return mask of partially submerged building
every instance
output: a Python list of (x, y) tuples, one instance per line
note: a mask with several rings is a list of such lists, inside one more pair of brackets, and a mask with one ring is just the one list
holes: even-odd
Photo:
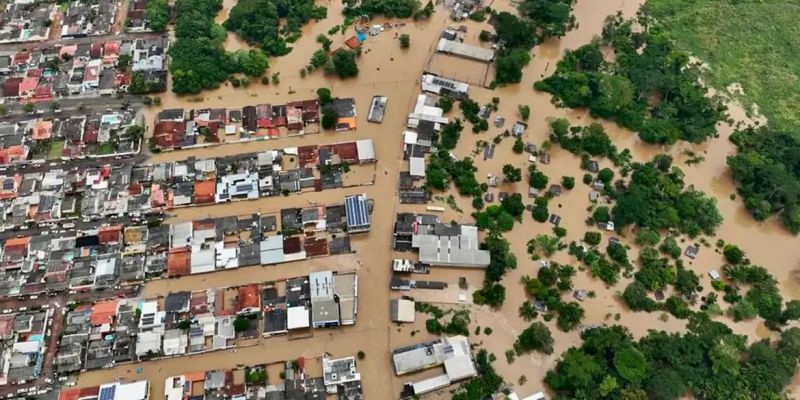
[(415, 382), (406, 383), (400, 398), (413, 398), (448, 386), (452, 384), (479, 375), (473, 360), (468, 339), (462, 335), (452, 337), (444, 337), (435, 340), (397, 349), (392, 352), (392, 362), (397, 376), (410, 374), (436, 367), (443, 366), (445, 370), (443, 374)]

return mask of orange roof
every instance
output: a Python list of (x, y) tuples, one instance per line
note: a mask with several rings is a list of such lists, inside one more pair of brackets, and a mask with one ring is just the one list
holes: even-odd
[(9, 239), (5, 242), (5, 246), (6, 248), (10, 247), (23, 246), (27, 246), (31, 240), (31, 237), (27, 236), (28, 237), (13, 238)]
[(195, 190), (195, 202), (201, 204), (210, 203), (214, 203), (214, 198), (216, 186), (215, 180), (208, 180), (204, 181), (199, 181), (195, 183), (194, 192)]
[(34, 124), (32, 136), (33, 140), (38, 140), (49, 139), (52, 133), (53, 121), (47, 121), (39, 120)]
[(349, 126), (349, 129), (355, 129), (356, 127), (356, 118), (352, 117), (341, 117), (337, 119), (337, 125), (345, 124)]
[(186, 374), (185, 377), (186, 381), (191, 382), (195, 382), (205, 380), (205, 374), (204, 370), (199, 372), (195, 372)]
[(76, 400), (84, 398), (92, 397), (96, 397), (99, 393), (99, 386), (92, 386), (94, 387), (80, 388), (73, 388), (61, 390), (59, 393), (58, 400)]
[(167, 264), (167, 273), (168, 277), (186, 275), (190, 273), (190, 253), (188, 248), (171, 248), (168, 253)]
[(108, 300), (110, 301), (99, 302), (94, 304), (92, 308), (92, 313), (90, 319), (91, 323), (96, 326), (111, 322), (113, 318), (116, 314), (118, 301), (114, 300)]
[(260, 307), (259, 290), (259, 286), (255, 284), (245, 286), (241, 286), (238, 288), (237, 303), (237, 311), (239, 311), (250, 308), (256, 308)]
[(356, 49), (357, 47), (361, 46), (361, 43), (356, 36), (353, 36), (345, 41), (345, 44), (352, 49)]

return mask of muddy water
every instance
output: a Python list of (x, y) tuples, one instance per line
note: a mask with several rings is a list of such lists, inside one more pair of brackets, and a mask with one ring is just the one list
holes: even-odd
[[(367, 399), (395, 398), (403, 383), (418, 377), (395, 377), (390, 364), (389, 349), (429, 338), (424, 327), (426, 316), (419, 315), (416, 323), (400, 327), (389, 324), (387, 298), (401, 296), (388, 290), (390, 258), (410, 256), (393, 254), (389, 249), (394, 212), (399, 211), (425, 212), (425, 206), (399, 205), (396, 194), (397, 173), (407, 168), (401, 157), (402, 133), (406, 116), (418, 93), (418, 78), (441, 29), (450, 24), (445, 11), (439, 10), (431, 20), (407, 25), (367, 39), (359, 63), (360, 77), (343, 81), (323, 76), (319, 70), (302, 80), (298, 73), (318, 47), (314, 37), (341, 22), (341, 1), (329, 3), (328, 19), (308, 24), (290, 56), (270, 60), (270, 73), (280, 72), (281, 84), (265, 86), (256, 81), (247, 88), (235, 89), (227, 85), (191, 98), (163, 94), (162, 107), (236, 107), (264, 102), (277, 104), (313, 96), (318, 87), (331, 87), (335, 96), (356, 98), (359, 129), (348, 133), (324, 133), (303, 137), (158, 154), (153, 161), (215, 156), (306, 144), (370, 138), (375, 141), (378, 161), (375, 185), (176, 211), (175, 221), (215, 215), (234, 215), (303, 204), (307, 201), (339, 203), (344, 195), (363, 192), (376, 201), (372, 233), (351, 237), (356, 256), (332, 257), (271, 267), (258, 267), (149, 283), (144, 292), (149, 296), (165, 295), (169, 290), (185, 290), (277, 279), (327, 267), (359, 270), (360, 280), (358, 324), (344, 329), (317, 332), (314, 338), (294, 341), (275, 337), (234, 353), (225, 352), (143, 363), (144, 372), (136, 375), (134, 365), (82, 374), (79, 384), (83, 386), (110, 381), (119, 376), (131, 379), (150, 379), (154, 398), (162, 398), (164, 378), (205, 368), (230, 368), (240, 364), (258, 364), (329, 352), (335, 356), (351, 355), (362, 349), (367, 359), (359, 363)], [(701, 146), (680, 145), (668, 150), (642, 144), (633, 134), (603, 122), (619, 148), (630, 148), (636, 160), (646, 160), (661, 151), (670, 151), (687, 174), (686, 181), (716, 198), (725, 220), (717, 236), (740, 245), (756, 263), (766, 266), (782, 283), (784, 298), (800, 296), (800, 251), (795, 240), (772, 221), (757, 224), (745, 212), (740, 200), (727, 197), (735, 191), (725, 167), (725, 158), (735, 150), (726, 139), (732, 128), (720, 125), (721, 138)], [(517, 316), (518, 306), (527, 299), (519, 278), (535, 274), (538, 267), (526, 254), (526, 242), (539, 233), (551, 233), (551, 225), (536, 223), (528, 216), (507, 235), (520, 264), (503, 279), (507, 289), (506, 303), (498, 312), (474, 306), (473, 326), (491, 327), (494, 333), (473, 338), (497, 356), (496, 369), (524, 395), (542, 389), (541, 379), (563, 350), (580, 342), (577, 333), (561, 333), (550, 323), (557, 344), (554, 355), (528, 355), (520, 358), (508, 365), (503, 354), (510, 349), (517, 334), (528, 325)], [(547, 137), (547, 120), (552, 117), (567, 117), (577, 125), (591, 122), (586, 112), (554, 108), (549, 95), (533, 92), (531, 83), (552, 72), (564, 49), (578, 47), (599, 33), (605, 16), (620, 10), (628, 17), (633, 16), (641, 1), (604, 1), (578, 0), (574, 11), (580, 26), (559, 40), (551, 40), (536, 48), (521, 84), (491, 91), (472, 86), (471, 95), (483, 104), (500, 96), (499, 114), (507, 118), (506, 129), (515, 121), (517, 105), (530, 104), (532, 113), (525, 141), (541, 144)], [(614, 297), (624, 284), (607, 289), (583, 271), (575, 277), (575, 287), (596, 291), (597, 297), (585, 300), (586, 323), (624, 323), (637, 337), (650, 329), (681, 330), (685, 324), (671, 317), (663, 321), (658, 314), (629, 313)], [(579, 158), (554, 147), (551, 164), (540, 167), (556, 183), (563, 175), (576, 177), (577, 187), (551, 202), (551, 211), (562, 215), (568, 241), (578, 239), (585, 233), (589, 188), (580, 183)], [(507, 139), (497, 146), (494, 160), (476, 160), (480, 180), (488, 174), (500, 175), (503, 164), (509, 163), (527, 169), (526, 157), (511, 152), (512, 141)], [(444, 280), (457, 287), (458, 278), (464, 276), (472, 288), (481, 286), (482, 271), (437, 270), (423, 279)], [(370, 100), (375, 93), (390, 96), (385, 119), (381, 126), (365, 122)], [(489, 132), (474, 136), (467, 126), (455, 151), (458, 156), (470, 155), (478, 139), (489, 141), (500, 131), (492, 128)], [(690, 266), (705, 277), (708, 270), (721, 266), (722, 257), (706, 247)], [(461, 213), (448, 209), (442, 216), (443, 220), (471, 221), (469, 199), (457, 198)], [(758, 322), (735, 324), (735, 330), (754, 339), (769, 335)], [(681, 165), (686, 157), (679, 154), (689, 147), (707, 159), (696, 167)], [(404, 51), (393, 37), (395, 32), (411, 35), (411, 48)], [(436, 295), (457, 308), (459, 289)], [(487, 26), (467, 20), (468, 40)], [(335, 34), (333, 48), (339, 46), (354, 33), (351, 27), (347, 35)], [(498, 190), (527, 192), (523, 183), (498, 187)], [(510, 1), (493, 1), (493, 9), (513, 10)], [(225, 9), (216, 20), (220, 23), (235, 0), (225, 0)], [(555, 261), (574, 263), (565, 253), (558, 253)], [(229, 35), (229, 51), (242, 43)], [(526, 376), (527, 384), (516, 385), (521, 374)], [(150, 108), (149, 121), (158, 109)], [(446, 392), (432, 398), (449, 397)]]

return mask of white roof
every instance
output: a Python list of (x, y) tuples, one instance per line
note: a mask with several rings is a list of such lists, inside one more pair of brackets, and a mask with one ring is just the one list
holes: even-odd
[(410, 169), (410, 175), (417, 177), (424, 177), (426, 169), (425, 163), (425, 159), (422, 157), (410, 157), (409, 161)]
[(371, 139), (366, 139), (364, 140), (357, 140), (356, 143), (358, 155), (358, 160), (375, 160), (376, 158), (373, 142)]
[(287, 310), (287, 329), (295, 329), (308, 328), (310, 325), (309, 311), (303, 306), (298, 306), (294, 307), (289, 307)]
[(191, 258), (190, 262), (191, 266), (191, 274), (210, 272), (215, 270), (215, 253), (213, 248), (201, 249), (200, 246), (193, 246)]
[(483, 48), (441, 38), (437, 47), (437, 51), (445, 53), (452, 54), (479, 61), (488, 62), (494, 58), (494, 50)]
[(445, 359), (444, 364), (448, 376), (452, 382), (473, 377), (477, 375), (477, 371), (469, 355), (460, 355), (451, 358)]
[(309, 274), (310, 294), (312, 303), (318, 301), (333, 300), (334, 296), (333, 279), (332, 271), (322, 271), (318, 272), (313, 272)]
[(445, 374), (441, 375), (415, 382), (412, 385), (415, 395), (421, 395), (427, 393), (449, 386), (451, 382), (449, 377)]
[(522, 399), (523, 400), (543, 400), (547, 398), (543, 392), (538, 392), (536, 393), (535, 393)]
[(392, 315), (393, 320), (396, 322), (414, 322), (415, 318), (415, 306), (414, 301), (403, 299), (395, 299), (391, 301), (392, 305), (391, 306), (393, 311), (396, 310), (396, 315)]
[(418, 133), (413, 131), (405, 131), (404, 134), (404, 143), (407, 144), (416, 144), (418, 139)]
[(185, 376), (181, 375), (182, 376), (177, 376), (169, 377), (165, 379), (164, 392), (164, 396), (166, 400), (182, 400), (183, 396), (185, 381)]
[(116, 389), (114, 400), (144, 400), (148, 398), (148, 381), (143, 380), (127, 383), (119, 383)]
[(34, 353), (38, 352), (41, 346), (41, 341), (26, 341), (14, 343), (13, 347), (13, 351), (19, 353), (27, 354)]
[(283, 235), (277, 235), (266, 238), (260, 242), (260, 263), (263, 265), (280, 263), (284, 261), (283, 244)]
[(142, 315), (150, 313), (154, 313), (158, 311), (158, 302), (156, 301), (150, 301), (142, 303), (141, 308), (141, 313)]
[(421, 83), (422, 85), (422, 90), (439, 94), (441, 93), (442, 89), (447, 89), (451, 91), (465, 93), (469, 90), (469, 85), (466, 83), (445, 78), (429, 74), (423, 74)]
[(95, 273), (95, 277), (113, 275), (115, 271), (115, 259), (111, 258), (106, 259), (101, 259), (97, 261), (96, 266)]

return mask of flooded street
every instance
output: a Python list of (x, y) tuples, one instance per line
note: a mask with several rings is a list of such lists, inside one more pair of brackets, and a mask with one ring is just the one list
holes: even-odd
[[(400, 205), (397, 196), (397, 174), (408, 167), (402, 159), (402, 134), (407, 115), (419, 93), (419, 78), (442, 29), (452, 23), (441, 6), (429, 21), (406, 21), (406, 26), (366, 38), (356, 79), (341, 80), (316, 71), (301, 79), (299, 72), (319, 46), (314, 38), (342, 21), (340, 0), (329, 3), (328, 19), (307, 24), (289, 56), (271, 60), (268, 74), (281, 73), (279, 85), (263, 85), (256, 79), (245, 89), (223, 84), (219, 89), (181, 98), (169, 92), (161, 95), (161, 106), (147, 109), (148, 126), (160, 108), (236, 107), (262, 103), (279, 104), (316, 97), (315, 89), (328, 86), (337, 97), (352, 97), (357, 101), (357, 131), (305, 136), (160, 153), (150, 159), (155, 163), (196, 157), (203, 158), (310, 144), (322, 144), (366, 138), (373, 139), (378, 160), (372, 185), (220, 205), (174, 210), (172, 222), (214, 216), (239, 215), (305, 205), (309, 201), (340, 204), (345, 195), (364, 193), (375, 202), (371, 232), (350, 237), (356, 254), (321, 258), (266, 267), (253, 267), (147, 283), (143, 293), (147, 298), (165, 296), (168, 292), (276, 280), (323, 269), (357, 270), (359, 274), (358, 322), (351, 327), (315, 331), (314, 338), (293, 340), (283, 337), (264, 339), (245, 348), (116, 367), (80, 374), (79, 387), (111, 382), (117, 377), (150, 380), (152, 398), (161, 399), (165, 377), (206, 369), (275, 362), (328, 352), (336, 357), (353, 355), (361, 349), (367, 356), (359, 364), (366, 400), (396, 398), (403, 383), (411, 379), (394, 375), (390, 360), (391, 349), (426, 339), (425, 315), (417, 314), (417, 322), (399, 327), (389, 323), (389, 299), (409, 293), (389, 292), (390, 259), (401, 256), (390, 251), (394, 214), (399, 211), (425, 212), (425, 205)], [(717, 238), (739, 245), (754, 263), (766, 267), (780, 282), (784, 300), (800, 297), (800, 249), (796, 239), (772, 220), (759, 224), (748, 215), (740, 199), (730, 200), (729, 195), (736, 192), (726, 166), (726, 157), (736, 150), (727, 139), (733, 128), (721, 124), (719, 138), (702, 145), (679, 144), (671, 148), (658, 148), (641, 143), (636, 135), (604, 121), (607, 131), (619, 149), (630, 148), (636, 161), (646, 161), (659, 152), (669, 152), (686, 174), (686, 182), (716, 198), (724, 221), (710, 247), (701, 249), (699, 257), (687, 266), (701, 275), (703, 287), (710, 288), (707, 271), (721, 267), (723, 258), (712, 246)], [(562, 333), (550, 322), (556, 344), (554, 355), (533, 354), (520, 357), (510, 365), (503, 356), (527, 324), (518, 315), (518, 308), (527, 298), (520, 280), (523, 275), (535, 276), (538, 266), (526, 253), (526, 241), (541, 233), (551, 234), (551, 225), (534, 222), (526, 212), (523, 222), (505, 235), (518, 259), (518, 269), (508, 272), (503, 282), (507, 289), (505, 305), (496, 311), (474, 305), (472, 327), (491, 327), (494, 333), (470, 338), (497, 356), (495, 368), (524, 395), (543, 389), (542, 377), (565, 349), (580, 342), (577, 332)], [(579, 26), (560, 40), (551, 40), (535, 48), (532, 61), (525, 70), (522, 83), (492, 91), (475, 86), (470, 87), (470, 96), (483, 105), (500, 97), (498, 115), (506, 117), (506, 129), (518, 118), (517, 105), (529, 105), (532, 113), (524, 140), (540, 146), (548, 137), (548, 118), (567, 117), (577, 126), (592, 122), (587, 112), (555, 108), (549, 94), (533, 92), (532, 83), (552, 72), (564, 49), (578, 47), (600, 33), (605, 17), (621, 9), (626, 17), (633, 17), (642, 1), (622, 0), (578, 0), (574, 11)], [(611, 289), (580, 270), (574, 280), (576, 289), (595, 290), (597, 297), (583, 302), (586, 313), (585, 324), (614, 323), (625, 325), (638, 337), (650, 329), (681, 330), (686, 322), (671, 317), (662, 322), (658, 313), (631, 313), (614, 297), (627, 283), (626, 279)], [(540, 167), (550, 178), (550, 183), (559, 183), (562, 176), (576, 177), (576, 187), (551, 201), (550, 210), (564, 217), (561, 224), (568, 231), (566, 242), (577, 240), (591, 227), (586, 227), (589, 187), (581, 183), (580, 158), (554, 146), (551, 163)], [(501, 175), (502, 166), (508, 163), (527, 170), (527, 156), (512, 153), (513, 139), (506, 139), (497, 146), (493, 160), (475, 159), (480, 183), (488, 174)], [(484, 271), (434, 270), (427, 279), (448, 281), (451, 286), (444, 303), (457, 304), (458, 277), (466, 277), (471, 288), (481, 287)], [(476, 136), (467, 125), (454, 152), (459, 158), (471, 154), (477, 140), (489, 141), (503, 130), (493, 128)], [(389, 96), (383, 124), (370, 124), (366, 119), (371, 98), (377, 94)], [(472, 223), (470, 199), (456, 197), (461, 213), (448, 208), (441, 219)], [(730, 325), (753, 341), (768, 334), (760, 323), (748, 322)], [(477, 35), (486, 24), (466, 20), (468, 43), (477, 44)], [(704, 156), (706, 160), (694, 166), (684, 165), (686, 148)], [(521, 192), (527, 204), (527, 184), (500, 185), (499, 191)], [(226, 44), (229, 51), (248, 47), (230, 32)], [(411, 48), (401, 49), (394, 33), (409, 33)], [(502, 11), (513, 11), (510, 0), (494, 0), (492, 8)], [(352, 26), (346, 35), (334, 34), (332, 49), (342, 45), (353, 33)], [(578, 266), (576, 261), (562, 251), (553, 260)], [(222, 23), (235, 0), (224, 0), (225, 8), (215, 20)], [(464, 76), (480, 76), (483, 71), (464, 71)], [(528, 382), (520, 386), (516, 380), (524, 373)], [(456, 106), (447, 117), (461, 116)], [(632, 244), (632, 234), (621, 240)], [(611, 165), (604, 159), (600, 167)], [(450, 398), (445, 390), (439, 396)]]

